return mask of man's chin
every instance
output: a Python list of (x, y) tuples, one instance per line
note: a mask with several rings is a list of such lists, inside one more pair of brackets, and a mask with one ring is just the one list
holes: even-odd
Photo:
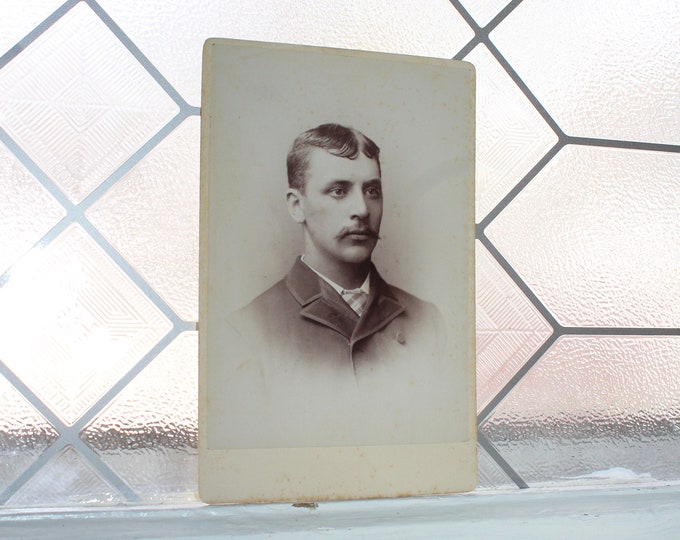
[(363, 264), (369, 262), (371, 258), (373, 247), (370, 248), (366, 247), (352, 247), (354, 248), (349, 248), (343, 251), (342, 257), (343, 261), (349, 264)]

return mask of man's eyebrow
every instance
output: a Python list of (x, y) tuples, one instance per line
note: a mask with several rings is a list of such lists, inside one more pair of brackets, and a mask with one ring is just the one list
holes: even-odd
[[(327, 182), (324, 187), (325, 189), (336, 186), (341, 187), (350, 187), (356, 183), (355, 181), (338, 178), (339, 179), (332, 179)], [(380, 178), (374, 178), (361, 183), (362, 186), (381, 186), (382, 183)]]
[(331, 179), (326, 183), (326, 187), (334, 186), (338, 186), (345, 187), (350, 185), (354, 183), (353, 182), (349, 180), (341, 179)]

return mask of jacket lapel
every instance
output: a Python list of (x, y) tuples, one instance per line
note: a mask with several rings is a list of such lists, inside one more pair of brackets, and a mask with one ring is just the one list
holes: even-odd
[(334, 289), (323, 280), (298, 258), (293, 267), (286, 277), (286, 284), (291, 293), (301, 307), (300, 316), (326, 326), (340, 333), (352, 342), (356, 342), (380, 330), (406, 310), (397, 299), (389, 285), (383, 279), (372, 264), (371, 269), (371, 291), (364, 316), (360, 319)]
[(355, 342), (365, 338), (387, 326), (391, 321), (405, 311), (404, 306), (399, 302), (391, 288), (382, 278), (373, 265), (371, 271), (371, 291), (368, 302), (366, 312), (357, 325), (352, 337), (352, 341)]
[(324, 281), (298, 258), (286, 278), (286, 284), (291, 293), (301, 307), (300, 316), (324, 325), (340, 333), (349, 341), (357, 324), (358, 317), (334, 289)]

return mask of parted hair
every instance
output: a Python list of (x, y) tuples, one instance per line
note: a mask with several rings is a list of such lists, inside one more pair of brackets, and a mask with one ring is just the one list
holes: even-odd
[(305, 184), (305, 176), (309, 163), (308, 157), (311, 148), (320, 148), (336, 156), (351, 159), (356, 159), (360, 153), (371, 159), (375, 159), (380, 170), (379, 154), (381, 149), (372, 140), (356, 129), (332, 123), (317, 126), (302, 133), (296, 138), (287, 156), (287, 171), (289, 187), (304, 192)]

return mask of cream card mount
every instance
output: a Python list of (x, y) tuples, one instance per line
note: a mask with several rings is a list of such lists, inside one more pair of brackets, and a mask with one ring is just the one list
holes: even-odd
[[(377, 53), (210, 38), (204, 45), (201, 134), (200, 311), (199, 336), (199, 493), (207, 503), (310, 501), (441, 494), (471, 490), (476, 486), (474, 247), (475, 78), (473, 66), (467, 62)], [(357, 309), (342, 289), (363, 289)]]

